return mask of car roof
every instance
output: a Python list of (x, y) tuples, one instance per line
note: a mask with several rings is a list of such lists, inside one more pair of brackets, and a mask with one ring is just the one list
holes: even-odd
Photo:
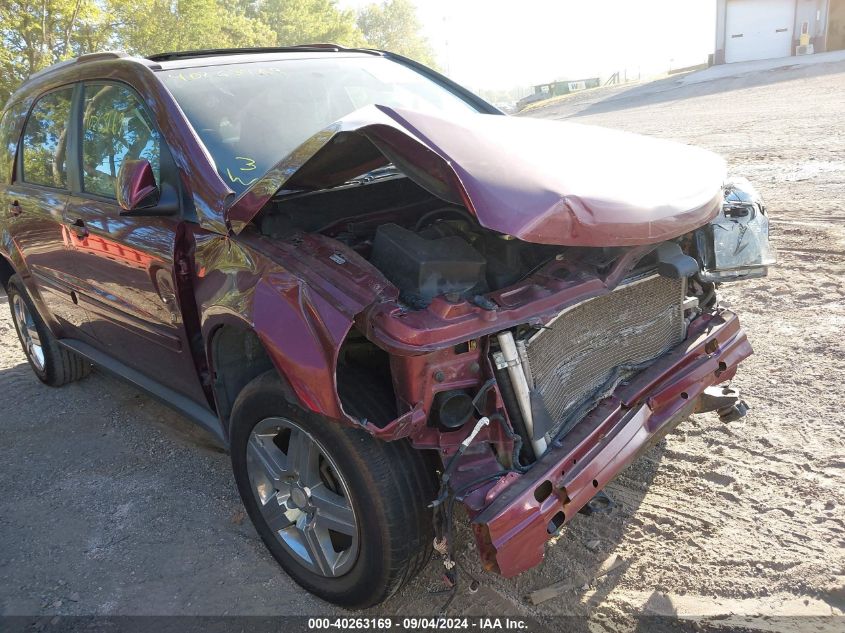
[(313, 43), (288, 46), (274, 47), (248, 47), (204, 49), (177, 51), (160, 53), (146, 56), (147, 59), (157, 62), (167, 62), (181, 59), (204, 58), (229, 58), (233, 56), (252, 55), (267, 55), (309, 52), (328, 53), (338, 53), (353, 52), (377, 55), (382, 55), (383, 53), (374, 49), (348, 48), (336, 44), (324, 43)]
[(217, 49), (194, 51), (186, 51), (158, 54), (145, 58), (156, 63), (154, 70), (166, 70), (204, 66), (226, 65), (236, 63), (246, 63), (266, 61), (301, 59), (320, 57), (350, 57), (383, 56), (383, 52), (365, 49), (352, 49), (306, 46), (295, 47), (236, 49)]
[(153, 71), (216, 65), (222, 65), (234, 63), (265, 61), (284, 59), (309, 58), (316, 56), (335, 56), (358, 57), (367, 55), (374, 56), (383, 56), (384, 52), (368, 49), (349, 49), (333, 44), (305, 44), (286, 47), (268, 47), (194, 50), (166, 52), (144, 57), (130, 55), (122, 51), (107, 51), (85, 54), (73, 59), (63, 61), (36, 72), (29, 76), (12, 94), (9, 103), (15, 102), (27, 97), (45, 87), (60, 81), (65, 75), (90, 63), (124, 65), (135, 63), (148, 68)]
[(10, 97), (8, 104), (24, 101), (64, 83), (71, 82), (77, 79), (78, 72), (90, 67), (101, 67), (104, 63), (107, 67), (113, 64), (123, 67), (131, 65), (145, 66), (155, 70), (156, 63), (148, 59), (131, 56), (121, 51), (107, 51), (87, 54), (72, 59), (63, 61), (36, 72), (31, 75), (17, 87)]
[(85, 54), (75, 58), (62, 61), (42, 69), (32, 74), (23, 82), (22, 86), (34, 80), (52, 75), (84, 63), (99, 61), (115, 60), (129, 58), (128, 54), (122, 51), (105, 51)]

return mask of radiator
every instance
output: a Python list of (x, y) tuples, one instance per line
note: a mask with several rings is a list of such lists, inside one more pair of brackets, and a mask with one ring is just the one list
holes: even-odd
[(535, 397), (540, 395), (554, 425), (551, 432), (552, 438), (571, 427), (574, 416), (586, 414), (596, 400), (609, 392), (622, 380), (628, 378), (683, 340), (686, 328), (683, 312), (686, 279), (666, 279), (657, 275), (621, 285), (611, 293), (591, 299), (565, 310), (545, 327), (521, 342), (525, 372)]

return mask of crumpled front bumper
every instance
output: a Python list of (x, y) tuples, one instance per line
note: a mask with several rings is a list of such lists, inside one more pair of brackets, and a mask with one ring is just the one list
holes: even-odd
[(621, 386), (581, 421), (558, 443), (554, 445), (523, 475), (505, 480), (487, 490), (483, 508), (474, 513), (472, 524), (485, 568), (512, 577), (540, 563), (543, 559), (545, 542), (570, 519), (602, 488), (650, 446), (696, 409), (700, 398), (707, 387), (724, 382), (733, 376), (739, 363), (752, 354), (752, 349), (734, 313), (721, 310), (699, 317), (691, 323), (685, 341), (662, 357), (628, 384)]

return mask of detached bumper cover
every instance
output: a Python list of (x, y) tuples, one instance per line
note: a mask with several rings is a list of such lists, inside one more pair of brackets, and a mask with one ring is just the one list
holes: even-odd
[(556, 444), (525, 474), (490, 489), (485, 499), (486, 506), (479, 510), (471, 522), (485, 567), (511, 577), (541, 563), (546, 541), (599, 491), (650, 446), (695, 410), (698, 399), (707, 387), (724, 382), (733, 376), (739, 363), (752, 354), (752, 350), (735, 314), (727, 310), (699, 317), (691, 323), (686, 340), (601, 403)]

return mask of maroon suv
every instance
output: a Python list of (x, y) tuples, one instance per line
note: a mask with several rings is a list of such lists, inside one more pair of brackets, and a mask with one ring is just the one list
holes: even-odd
[(772, 260), (765, 207), (746, 181), (726, 181), (723, 160), (701, 149), (583, 125), (509, 117), (434, 71), (390, 53), (316, 45), (278, 49), (180, 52), (143, 59), (116, 53), (93, 53), (34, 74), (10, 99), (0, 120), (0, 274), (26, 356), (38, 378), (52, 387), (83, 378), (94, 365), (129, 380), (194, 419), (227, 446), (245, 507), (270, 552), (298, 583), (328, 601), (355, 608), (385, 600), (425, 564), (434, 545), (453, 576), (452, 521), (456, 501), (466, 507), (485, 569), (511, 577), (541, 562), (545, 543), (631, 461), (693, 411), (718, 411), (723, 418), (742, 417), (746, 406), (726, 384), (751, 349), (735, 315), (717, 305), (716, 284), (764, 274)]

